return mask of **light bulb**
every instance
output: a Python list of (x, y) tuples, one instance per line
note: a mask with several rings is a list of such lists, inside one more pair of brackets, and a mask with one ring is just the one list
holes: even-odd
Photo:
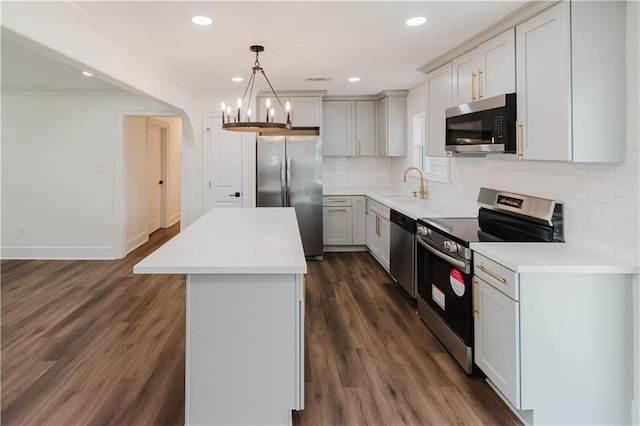
[(271, 105), (271, 102), (270, 98), (267, 98), (266, 103), (266, 108), (269, 109)]
[(251, 116), (251, 109), (249, 109), (251, 108), (247, 109), (247, 118), (250, 118)]
[(222, 102), (221, 104), (221, 108), (224, 113), (226, 110), (226, 106), (225, 102)]
[(275, 109), (273, 108), (270, 109), (270, 114), (273, 119), (275, 113)]
[(231, 107), (229, 106), (227, 106), (226, 110), (227, 114), (230, 114), (231, 112)]
[(290, 112), (290, 103), (288, 100), (285, 105), (285, 108), (286, 112)]
[(237, 108), (241, 108), (242, 104), (242, 102), (241, 98), (238, 98), (237, 103)]

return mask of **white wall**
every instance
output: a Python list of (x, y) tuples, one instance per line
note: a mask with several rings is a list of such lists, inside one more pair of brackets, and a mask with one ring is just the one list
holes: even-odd
[(50, 57), (81, 69), (90, 69), (95, 76), (132, 92), (151, 99), (172, 109), (174, 113), (182, 118), (182, 135), (185, 172), (182, 187), (183, 200), (182, 211), (182, 227), (186, 226), (202, 215), (202, 197), (201, 176), (202, 170), (191, 166), (201, 161), (194, 132), (198, 132), (200, 127), (192, 125), (192, 121), (199, 123), (199, 110), (192, 107), (193, 96), (184, 90), (181, 84), (160, 73), (158, 69), (148, 66), (137, 57), (109, 40), (85, 19), (70, 2), (3, 2), (2, 7), (3, 36), (10, 36), (18, 42)]
[(117, 258), (121, 256), (124, 238), (122, 176), (123, 111), (144, 110), (175, 114), (176, 111), (151, 100), (134, 96), (117, 97), (47, 94), (2, 94), (2, 258)]

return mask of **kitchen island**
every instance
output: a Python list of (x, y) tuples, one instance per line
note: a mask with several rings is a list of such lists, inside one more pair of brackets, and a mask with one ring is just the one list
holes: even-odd
[(134, 266), (134, 274), (187, 274), (186, 305), (186, 353), (185, 424), (291, 424), (291, 410), (302, 410), (304, 403), (304, 279), (306, 263), (294, 208), (232, 208), (211, 210), (156, 251)]

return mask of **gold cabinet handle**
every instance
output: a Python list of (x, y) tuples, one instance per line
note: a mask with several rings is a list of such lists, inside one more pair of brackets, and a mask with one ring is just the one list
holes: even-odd
[(478, 312), (477, 308), (476, 307), (477, 287), (477, 281), (475, 277), (473, 277), (472, 280), (472, 313), (474, 317), (475, 317)]
[(376, 235), (379, 236), (380, 236), (380, 228), (379, 223), (380, 225), (380, 220), (379, 216), (376, 215)]
[(347, 212), (347, 209), (328, 209), (328, 212)]
[(482, 79), (481, 77), (483, 73), (481, 69), (478, 69), (478, 99), (483, 99), (482, 90), (481, 92), (482, 83)]
[(347, 202), (347, 199), (329, 199), (328, 201), (331, 203), (343, 203)]
[(519, 159), (518, 160), (523, 158), (522, 152), (521, 139), (522, 125), (520, 121), (516, 121), (516, 159)]
[(471, 97), (472, 101), (474, 101), (476, 100), (475, 93), (475, 85), (476, 73), (474, 72), (472, 72)]
[(508, 283), (507, 282), (507, 280), (488, 269), (489, 268), (483, 267), (485, 266), (481, 264), (478, 266), (480, 270), (486, 273), (495, 279), (499, 281), (504, 284)]

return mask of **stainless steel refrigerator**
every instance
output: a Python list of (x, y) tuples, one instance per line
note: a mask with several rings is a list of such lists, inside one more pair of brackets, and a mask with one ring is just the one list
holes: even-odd
[(268, 136), (258, 136), (256, 151), (256, 207), (295, 207), (305, 255), (309, 257), (323, 258), (322, 181), (322, 144), (317, 128), (303, 130), (293, 130), (286, 135)]

